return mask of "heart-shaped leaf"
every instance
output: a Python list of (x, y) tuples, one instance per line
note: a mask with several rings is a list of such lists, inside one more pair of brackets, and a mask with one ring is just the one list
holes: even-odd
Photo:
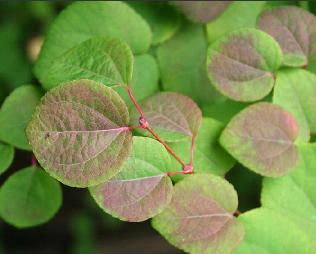
[(14, 157), (14, 147), (10, 145), (6, 144), (0, 142), (0, 175), (8, 169), (12, 162)]
[(1, 218), (5, 220), (8, 223), (20, 228), (36, 226), (46, 222), (54, 216), (61, 206), (62, 200), (62, 192), (59, 183), (47, 175), (42, 169), (34, 167), (28, 167), (17, 172), (8, 178), (8, 179), (3, 185), (0, 190), (0, 212)]
[(102, 84), (87, 80), (78, 80), (57, 87), (53, 89), (44, 96), (33, 117), (27, 128), (27, 135), (36, 157), (40, 163), (48, 173), (66, 185), (78, 187), (85, 187), (95, 185), (103, 182), (109, 179), (119, 172), (121, 165), (127, 158), (130, 152), (132, 135), (127, 125), (129, 121), (129, 116), (127, 108), (124, 102), (116, 92)]
[(218, 253), (218, 249), (223, 254), (230, 253), (242, 241), (244, 233), (242, 225), (236, 221), (232, 214), (236, 211), (238, 202), (236, 193), (233, 187), (225, 179), (207, 174), (201, 174), (199, 175), (193, 175), (189, 176), (175, 185), (173, 197), (168, 207), (160, 214), (153, 219), (152, 223), (153, 227), (171, 243), (177, 247), (193, 254), (205, 254)]
[(264, 176), (281, 176), (286, 174), (295, 167), (298, 159), (298, 154), (297, 149), (294, 143), (299, 133), (299, 127), (294, 117), (280, 106), (263, 102), (249, 106), (234, 117), (226, 127), (222, 133), (220, 138), (220, 142), (229, 153), (241, 163), (250, 169)]
[(274, 83), (274, 73), (279, 67), (282, 61), (282, 53), (280, 48), (276, 41), (267, 34), (255, 29), (242, 29), (233, 32), (221, 38), (209, 47), (207, 64), (209, 77), (215, 87), (224, 95), (234, 100), (241, 101), (255, 101), (263, 98), (272, 90)]
[(284, 7), (269, 9), (262, 13), (258, 22), (258, 27), (272, 36), (280, 45), (284, 55), (283, 64), (290, 66), (302, 66), (307, 65), (310, 61), (315, 59), (316, 53), (316, 17), (309, 12), (297, 7), (291, 6)]
[(143, 221), (154, 216), (163, 210), (170, 201), (173, 193), (173, 187), (170, 178), (163, 173), (170, 171), (170, 156), (162, 145), (153, 139), (141, 137), (134, 137), (133, 142), (132, 152), (129, 158), (124, 164), (121, 171), (114, 177), (108, 181), (99, 185), (90, 188), (91, 194), (100, 207), (115, 217), (125, 220), (134, 222)]

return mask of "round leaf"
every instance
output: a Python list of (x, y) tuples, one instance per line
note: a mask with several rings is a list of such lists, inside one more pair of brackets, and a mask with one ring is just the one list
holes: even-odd
[(275, 40), (265, 33), (255, 29), (242, 29), (231, 33), (220, 39), (210, 46), (208, 50), (208, 57), (207, 64), (209, 77), (215, 87), (224, 95), (234, 100), (241, 101), (255, 101), (263, 98), (272, 90), (274, 83), (274, 73), (279, 67), (282, 61), (282, 54), (280, 48)]
[(111, 178), (119, 171), (122, 164), (127, 158), (130, 152), (132, 135), (127, 125), (129, 121), (129, 115), (126, 105), (116, 92), (102, 84), (87, 80), (78, 80), (57, 87), (53, 89), (44, 96), (33, 117), (27, 128), (27, 135), (36, 157), (40, 163), (49, 174), (66, 185), (77, 187), (85, 187), (95, 185), (103, 182)]
[(8, 179), (0, 189), (0, 215), (6, 222), (20, 228), (36, 226), (46, 222), (52, 218), (60, 208), (62, 201), (62, 192), (59, 183), (47, 175), (42, 169), (34, 167), (28, 167), (17, 172), (8, 178)]
[(10, 145), (5, 144), (0, 142), (0, 175), (7, 170), (10, 166), (14, 158), (14, 147)]
[(124, 164), (121, 171), (115, 177), (104, 183), (90, 188), (90, 192), (100, 207), (113, 216), (123, 220), (135, 222), (143, 221), (154, 216), (163, 210), (170, 201), (172, 196), (173, 188), (170, 178), (163, 173), (170, 171), (170, 159), (169, 155), (163, 146), (158, 142), (150, 138), (138, 137), (134, 137), (133, 143), (132, 152), (129, 158)]

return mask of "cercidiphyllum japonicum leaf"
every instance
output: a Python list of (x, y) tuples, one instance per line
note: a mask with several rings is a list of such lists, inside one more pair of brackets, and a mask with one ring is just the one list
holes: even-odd
[[(149, 124), (163, 140), (171, 142), (183, 140), (187, 137), (195, 136), (201, 124), (202, 118), (202, 114), (200, 110), (193, 100), (186, 96), (172, 92), (160, 92), (143, 100), (139, 103)], [(138, 124), (139, 115), (138, 111), (134, 108), (131, 114), (131, 123)], [(143, 134), (151, 137), (149, 131), (139, 130)]]
[(207, 65), (209, 77), (213, 85), (224, 95), (236, 101), (254, 101), (264, 98), (272, 89), (275, 81), (274, 72), (278, 69), (282, 62), (282, 53), (280, 47), (272, 37), (265, 33), (256, 29), (240, 29), (229, 34), (221, 38), (209, 47), (208, 52)]
[(280, 70), (277, 74), (276, 84), (274, 89), (273, 98), (273, 103), (277, 104), (281, 106), (293, 114), (297, 121), (300, 127), (300, 130), (298, 138), (301, 141), (305, 142), (309, 141), (310, 137), (310, 132), (316, 133), (316, 99), (314, 95), (316, 95), (316, 75), (307, 71), (300, 69), (289, 69), (285, 70)]
[(42, 95), (41, 90), (37, 87), (29, 85), (25, 85), (20, 87), (16, 89), (7, 97), (2, 106), (0, 112), (0, 140), (10, 144), (20, 149), (31, 150), (26, 137), (25, 132), (26, 127), (31, 118), (36, 106), (39, 102)]
[(227, 9), (221, 14), (221, 16), (207, 24), (207, 37), (209, 43), (213, 43), (221, 37), (231, 32), (241, 28), (252, 28), (256, 27), (257, 18), (263, 9), (265, 5), (265, 1), (235, 1), (229, 5)]
[(62, 55), (67, 51), (77, 45), (93, 37), (101, 37), (121, 39), (127, 43), (135, 54), (140, 54), (145, 52), (149, 49), (152, 35), (149, 26), (142, 17), (129, 6), (122, 2), (77, 2), (72, 4), (63, 11), (54, 21), (46, 37), (38, 60), (34, 70), (36, 75), (40, 80), (45, 76), (46, 70), (54, 60)]
[(109, 179), (119, 172), (121, 166), (128, 157), (130, 153), (132, 141), (132, 136), (131, 132), (127, 126), (129, 122), (129, 115), (128, 110), (124, 102), (114, 90), (94, 81), (86, 80), (77, 80), (57, 87), (49, 91), (42, 99), (34, 114), (32, 119), (26, 130), (27, 136), (32, 147), (35, 155), (42, 167), (52, 176), (66, 185), (77, 187), (86, 187), (99, 184)]
[(220, 138), (220, 142), (225, 149), (238, 161), (248, 168), (262, 175), (274, 177), (281, 176), (286, 174), (295, 167), (299, 157), (295, 143), (299, 132), (299, 127), (294, 117), (280, 106), (265, 102), (261, 102), (250, 106), (243, 110), (232, 118), (222, 133)]
[(183, 12), (187, 18), (194, 22), (201, 23), (206, 23), (215, 19), (222, 14), (231, 3), (233, 1), (173, 1), (172, 4), (176, 6), (179, 10)]
[(230, 253), (242, 241), (244, 234), (243, 226), (234, 218), (233, 214), (237, 208), (238, 203), (237, 194), (232, 185), (222, 178), (208, 174), (198, 174), (189, 176), (175, 185), (174, 190), (174, 194), (170, 203), (162, 213), (153, 218), (152, 224), (154, 228), (170, 242), (177, 247), (193, 254)]
[(132, 222), (137, 222), (146, 220), (160, 213), (170, 202), (173, 192), (173, 186), (170, 178), (163, 174), (171, 170), (170, 157), (164, 146), (155, 140), (150, 138), (140, 137), (134, 137), (133, 140), (132, 152), (128, 160), (124, 163), (120, 172), (108, 181), (99, 185), (90, 188), (90, 193), (101, 208), (111, 215), (120, 219)]
[(288, 6), (284, 7), (280, 7), (267, 10), (262, 13), (258, 22), (258, 27), (272, 36), (279, 44), (284, 54), (283, 65), (294, 66), (294, 67), (307, 65), (311, 61), (315, 59), (316, 53), (316, 17), (307, 11), (297, 7)]
[(169, 5), (165, 2), (164, 3), (158, 2), (153, 2), (149, 4), (146, 2), (138, 2), (140, 1), (135, 2), (129, 1), (128, 4), (148, 22), (151, 28), (153, 36), (152, 39), (152, 44), (156, 45), (165, 41), (169, 39), (176, 32), (180, 25), (181, 21), (180, 16), (177, 11), (175, 11), (173, 7)]
[(42, 169), (35, 167), (28, 167), (17, 172), (10, 176), (0, 189), (0, 215), (3, 220), (10, 224), (20, 228), (36, 226), (46, 222), (52, 218), (60, 208), (62, 201), (62, 192), (59, 183), (46, 174)]
[(133, 53), (127, 44), (119, 39), (99, 38), (92, 38), (81, 43), (67, 51), (62, 55), (51, 61), (51, 64), (41, 71), (40, 81), (44, 88), (48, 90), (65, 82), (80, 79), (88, 79), (100, 82), (108, 86), (121, 85), (129, 85), (132, 79), (133, 65)]
[(0, 142), (0, 175), (8, 169), (12, 162), (14, 157), (14, 147), (10, 145)]

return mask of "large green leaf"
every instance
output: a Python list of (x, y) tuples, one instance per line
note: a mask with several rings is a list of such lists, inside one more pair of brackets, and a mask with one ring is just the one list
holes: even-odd
[(0, 175), (8, 169), (12, 162), (14, 157), (14, 147), (10, 145), (3, 143), (0, 142)]
[(36, 226), (46, 222), (52, 218), (60, 208), (62, 201), (62, 192), (59, 183), (47, 175), (42, 169), (34, 167), (28, 167), (17, 172), (8, 178), (8, 179), (0, 189), (0, 215), (6, 222), (20, 228)]

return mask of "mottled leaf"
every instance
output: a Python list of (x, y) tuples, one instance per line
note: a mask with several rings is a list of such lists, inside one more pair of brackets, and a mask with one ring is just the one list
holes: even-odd
[(299, 133), (299, 127), (294, 117), (280, 106), (263, 102), (248, 107), (235, 116), (225, 128), (220, 138), (220, 142), (228, 152), (242, 164), (252, 170), (264, 176), (281, 176), (286, 174), (295, 167), (298, 159), (298, 154), (297, 149), (294, 143)]
[(153, 139), (141, 137), (134, 137), (133, 142), (132, 152), (129, 158), (124, 164), (121, 171), (118, 174), (108, 181), (99, 185), (89, 188), (92, 196), (102, 209), (114, 216), (124, 220), (136, 222), (148, 219), (156, 215), (164, 209), (171, 199), (173, 191), (172, 183), (169, 177), (163, 174), (170, 170), (170, 156), (162, 145)]
[(119, 171), (122, 164), (127, 158), (130, 152), (132, 135), (127, 126), (129, 119), (129, 115), (126, 105), (116, 92), (100, 83), (87, 80), (80, 80), (71, 82), (57, 87), (53, 89), (44, 96), (33, 117), (27, 128), (27, 135), (36, 157), (40, 163), (49, 174), (66, 185), (78, 187), (85, 187), (95, 185), (103, 182), (114, 176)]
[[(150, 126), (157, 132), (160, 137), (167, 141), (178, 141), (187, 137), (195, 136), (201, 124), (202, 116), (201, 112), (197, 105), (188, 97), (174, 92), (160, 92), (141, 101), (140, 105)], [(139, 115), (135, 108), (132, 113), (132, 122), (137, 124)], [(151, 134), (144, 130), (144, 134), (151, 136)]]
[(316, 53), (316, 20), (315, 16), (307, 11), (297, 7), (291, 6), (268, 9), (262, 13), (258, 22), (258, 27), (269, 34), (277, 40), (284, 54), (283, 64), (290, 66), (302, 66), (307, 65), (310, 61), (315, 59)]
[(225, 254), (231, 253), (234, 248), (242, 241), (244, 233), (242, 225), (236, 221), (232, 214), (236, 211), (238, 202), (236, 193), (232, 186), (225, 180), (219, 177), (205, 174), (193, 175), (189, 176), (175, 185), (173, 197), (168, 207), (160, 214), (153, 219), (152, 223), (154, 228), (161, 234), (171, 243), (177, 247), (182, 249), (189, 253), (196, 254), (220, 253)]
[(32, 115), (35, 110), (36, 105), (39, 103), (42, 93), (39, 88), (30, 85), (26, 85), (18, 88), (13, 91), (6, 99), (3, 104), (0, 111), (0, 140), (15, 146), (20, 149), (31, 150), (26, 137), (25, 133), (25, 129), (28, 123), (31, 119)]
[(233, 1), (174, 1), (173, 4), (178, 7), (178, 9), (182, 11), (188, 19), (189, 19), (195, 22), (202, 23), (206, 23), (215, 19), (222, 14), (231, 3)]
[(8, 169), (12, 162), (14, 157), (14, 150), (13, 146), (6, 144), (0, 142), (0, 175)]
[(80, 79), (88, 79), (100, 82), (108, 86), (121, 85), (127, 85), (131, 82), (133, 67), (133, 55), (128, 45), (123, 41), (116, 39), (96, 38), (92, 38), (72, 48), (51, 62), (51, 63), (45, 70), (41, 71), (40, 81), (45, 89), (48, 90), (65, 82)]
[(47, 175), (42, 169), (34, 167), (28, 167), (17, 172), (10, 176), (0, 189), (0, 214), (3, 220), (4, 220), (8, 223), (20, 228), (36, 226), (46, 222), (52, 218), (60, 208), (62, 201), (62, 192), (59, 183)]
[(241, 101), (255, 101), (263, 98), (272, 90), (274, 83), (274, 73), (279, 67), (282, 61), (282, 54), (280, 48), (275, 40), (265, 33), (255, 29), (242, 29), (231, 33), (220, 39), (210, 46), (208, 50), (208, 55), (207, 64), (209, 77), (215, 87), (224, 95), (234, 100)]

